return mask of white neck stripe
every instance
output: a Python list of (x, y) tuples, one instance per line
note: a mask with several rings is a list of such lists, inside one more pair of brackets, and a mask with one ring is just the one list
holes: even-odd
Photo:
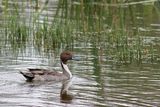
[(62, 62), (61, 61), (61, 65), (63, 69), (64, 74), (65, 73), (67, 73), (67, 76), (69, 76), (69, 78), (72, 78), (72, 74), (69, 69), (67, 65)]

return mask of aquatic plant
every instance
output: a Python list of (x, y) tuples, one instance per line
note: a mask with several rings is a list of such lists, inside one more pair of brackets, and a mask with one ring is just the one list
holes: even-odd
[[(146, 2), (144, 0), (144, 3), (150, 3), (150, 8), (144, 8), (147, 6), (143, 6), (143, 2), (139, 2), (121, 1), (123, 0), (117, 1), (110, 0), (108, 1), (93, 1), (81, 0), (77, 1), (73, 0), (59, 0), (56, 9), (55, 14), (51, 16), (45, 12), (45, 16), (43, 15), (44, 10), (49, 12), (47, 6), (49, 1), (47, 0), (41, 8), (37, 1), (35, 12), (32, 13), (29, 20), (32, 24), (28, 23), (25, 17), (21, 17), (25, 12), (25, 3), (22, 7), (16, 2), (12, 2), (13, 11), (9, 11), (8, 8), (9, 2), (7, 1), (4, 3), (5, 7), (5, 14), (6, 18), (5, 23), (5, 33), (7, 40), (9, 40), (12, 46), (20, 48), (25, 46), (28, 43), (33, 44), (36, 49), (43, 51), (47, 53), (53, 50), (62, 46), (64, 47), (68, 46), (74, 49), (74, 44), (82, 42), (85, 44), (89, 43), (94, 44), (96, 49), (102, 49), (105, 54), (117, 62), (127, 63), (131, 63), (135, 61), (143, 62), (147, 55), (145, 54), (150, 54), (151, 58), (150, 61), (156, 60), (160, 56), (154, 54), (160, 51), (158, 49), (154, 50), (155, 46), (152, 44), (145, 44), (145, 37), (149, 32), (140, 29), (147, 24), (143, 22), (149, 21), (148, 19), (152, 20), (151, 17), (153, 13), (153, 9), (155, 9), (157, 13), (157, 17), (159, 17), (157, 5), (153, 5), (158, 1)], [(137, 18), (137, 12), (143, 13), (144, 16), (140, 16)], [(43, 16), (43, 20), (41, 17)], [(145, 18), (140, 19), (142, 17)], [(143, 17), (145, 16), (148, 18)]]
[[(10, 49), (12, 49), (13, 53), (17, 53), (20, 52), (16, 50), (19, 50), (23, 51), (25, 49), (26, 45), (26, 41), (28, 40), (29, 36), (29, 30), (27, 26), (26, 19), (25, 17), (20, 17), (22, 16), (24, 16), (20, 14), (24, 12), (23, 11), (19, 6), (17, 2), (16, 2), (12, 4), (10, 4), (8, 0), (6, 0), (4, 4), (4, 16), (3, 16), (5, 20), (4, 19), (3, 25), (5, 37), (4, 36), (6, 43), (5, 41), (6, 45), (12, 44), (9, 46), (11, 46)], [(10, 11), (8, 6), (10, 6), (14, 9), (11, 10)]]

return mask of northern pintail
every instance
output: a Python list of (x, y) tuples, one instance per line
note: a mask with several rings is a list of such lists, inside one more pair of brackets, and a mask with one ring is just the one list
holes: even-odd
[(74, 57), (72, 53), (68, 51), (63, 51), (65, 52), (62, 52), (60, 56), (61, 64), (61, 65), (63, 72), (59, 72), (51, 70), (43, 69), (34, 69), (30, 68), (25, 71), (20, 71), (21, 74), (25, 77), (27, 81), (31, 81), (35, 80), (42, 81), (58, 81), (67, 80), (72, 78), (72, 74), (69, 69), (67, 65), (67, 61), (70, 60), (79, 60), (75, 57)]

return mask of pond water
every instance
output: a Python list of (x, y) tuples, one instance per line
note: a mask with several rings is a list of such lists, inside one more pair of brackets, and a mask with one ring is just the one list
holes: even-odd
[[(27, 42), (26, 48), (20, 49), (14, 49), (14, 45), (7, 42), (6, 38), (1, 38), (0, 41), (1, 46), (0, 47), (0, 106), (3, 107), (65, 107), (119, 107), (123, 106), (130, 107), (143, 107), (158, 107), (160, 104), (160, 64), (158, 61), (153, 63), (149, 62), (137, 63), (134, 62), (129, 64), (120, 63), (116, 63), (114, 59), (108, 57), (105, 51), (109, 50), (105, 47), (101, 46), (98, 44), (87, 42), (78, 41), (72, 44), (73, 49), (72, 50), (76, 56), (80, 57), (80, 61), (69, 61), (68, 64), (70, 69), (74, 76), (73, 76), (72, 80), (66, 83), (60, 82), (57, 83), (53, 82), (26, 82), (24, 77), (18, 71), (28, 68), (42, 68), (55, 69), (61, 71), (59, 56), (64, 49), (64, 44), (60, 44), (60, 47), (55, 47), (55, 49), (51, 51), (45, 52), (45, 46), (38, 50), (31, 42)], [(150, 35), (146, 38), (147, 42), (156, 44), (157, 49), (159, 48), (160, 42), (159, 44), (160, 38), (159, 36), (160, 32), (160, 21), (156, 18), (146, 23), (150, 23), (150, 27), (155, 29), (150, 29), (149, 33)], [(61, 89), (69, 85), (69, 94), (64, 97), (60, 95)], [(2, 32), (0, 37), (4, 37)], [(52, 6), (55, 8), (56, 3)], [(147, 24), (144, 28), (148, 28)], [(137, 2), (133, 3), (134, 6)], [(146, 30), (141, 28), (143, 31)], [(139, 17), (140, 21), (142, 19)], [(19, 45), (23, 45), (23, 43)]]

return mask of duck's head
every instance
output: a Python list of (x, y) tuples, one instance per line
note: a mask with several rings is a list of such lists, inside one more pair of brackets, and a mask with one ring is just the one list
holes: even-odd
[(61, 53), (60, 58), (63, 63), (66, 64), (68, 60), (79, 60), (79, 58), (74, 56), (72, 53), (73, 52), (67, 51), (65, 51)]
[(66, 64), (68, 60), (72, 60), (72, 58), (73, 54), (69, 51), (65, 51), (61, 53), (60, 58), (63, 63)]

